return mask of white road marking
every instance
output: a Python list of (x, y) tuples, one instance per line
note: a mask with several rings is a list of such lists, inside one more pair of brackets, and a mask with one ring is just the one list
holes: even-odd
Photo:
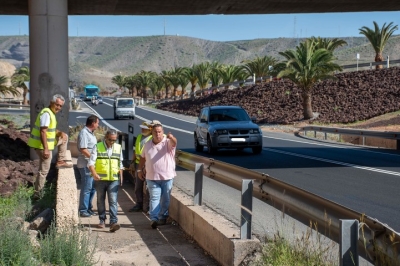
[(391, 175), (400, 176), (399, 172), (388, 171), (386, 170), (369, 167), (362, 166), (343, 162), (326, 159), (311, 156), (305, 155), (289, 152), (273, 149), (263, 147), (265, 148), (262, 149), (272, 152), (284, 154), (308, 159), (320, 161), (339, 165), (346, 166), (359, 169), (375, 172), (387, 174)]

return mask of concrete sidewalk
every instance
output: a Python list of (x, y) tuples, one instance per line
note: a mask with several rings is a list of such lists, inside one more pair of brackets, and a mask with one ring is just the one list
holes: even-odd
[[(143, 212), (132, 213), (128, 211), (135, 203), (134, 198), (133, 184), (124, 179), (124, 184), (120, 189), (118, 195), (118, 220), (122, 228), (114, 233), (110, 233), (108, 224), (109, 220), (106, 220), (106, 229), (101, 229), (95, 228), (99, 221), (98, 216), (94, 216), (87, 218), (80, 218), (81, 224), (90, 230), (92, 238), (97, 240), (95, 258), (99, 260), (96, 265), (118, 265), (122, 266), (129, 265), (172, 265), (220, 265), (190, 238), (174, 221), (169, 221), (165, 226), (160, 226), (156, 229), (151, 229), (149, 217)], [(75, 168), (75, 174), (78, 186), (78, 199), (79, 197), (80, 179), (79, 172)], [(97, 210), (96, 196), (93, 202), (95, 212)], [(73, 158), (74, 163), (77, 161)], [(106, 204), (108, 211), (108, 204)]]

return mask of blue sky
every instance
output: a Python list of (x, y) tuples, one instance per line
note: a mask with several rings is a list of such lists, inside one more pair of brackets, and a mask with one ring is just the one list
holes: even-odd
[[(69, 16), (69, 36), (141, 36), (164, 35), (164, 27), (166, 35), (173, 35), (186, 36), (216, 41), (244, 40), (261, 38), (298, 37), (320, 36), (325, 37), (361, 37), (358, 29), (364, 26), (373, 27), (373, 20), (377, 21), (380, 27), (385, 23), (392, 22), (396, 25), (400, 25), (400, 12), (361, 12), (357, 13), (335, 13), (301, 14), (250, 15), (213, 15), (191, 16)], [(0, 36), (19, 35), (28, 35), (28, 16), (0, 16)], [(400, 34), (399, 29), (394, 35)]]

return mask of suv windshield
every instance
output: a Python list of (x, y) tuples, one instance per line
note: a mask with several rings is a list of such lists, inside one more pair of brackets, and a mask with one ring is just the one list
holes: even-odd
[(215, 109), (210, 111), (209, 120), (209, 122), (224, 121), (250, 121), (250, 119), (245, 110), (241, 109)]

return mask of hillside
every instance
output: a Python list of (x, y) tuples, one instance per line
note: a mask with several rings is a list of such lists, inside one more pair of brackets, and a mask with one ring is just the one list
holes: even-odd
[[(146, 37), (69, 37), (69, 50), (70, 80), (85, 83), (95, 81), (105, 86), (112, 86), (111, 77), (120, 74), (131, 75), (141, 70), (151, 70), (157, 72), (170, 69), (176, 66), (189, 66), (206, 61), (216, 61), (226, 64), (239, 64), (244, 60), (267, 55), (282, 59), (278, 52), (293, 48), (302, 40), (289, 38), (242, 40), (226, 42), (219, 42), (180, 36), (150, 36)], [(17, 67), (24, 65), (29, 65), (29, 38), (25, 36), (0, 36), (0, 60), (8, 62)], [(347, 37), (343, 39), (349, 44), (337, 50), (336, 54), (339, 65), (354, 64), (357, 52), (361, 55), (360, 63), (373, 61), (375, 54), (368, 41), (363, 37)], [(384, 57), (389, 55), (391, 59), (398, 59), (400, 52), (400, 36), (394, 36), (385, 47)]]
[[(312, 103), (313, 111), (319, 115), (312, 123), (323, 123), (327, 124), (338, 123), (346, 124), (361, 121), (400, 110), (400, 67), (386, 69), (341, 73), (336, 75), (337, 80), (322, 81), (313, 88)], [(157, 108), (187, 115), (197, 116), (202, 107), (217, 105), (238, 105), (246, 109), (250, 116), (256, 117), (258, 123), (279, 124), (293, 124), (303, 121), (301, 90), (289, 80), (282, 80), (258, 85), (254, 85), (204, 96), (194, 100), (186, 100), (159, 104)]]

